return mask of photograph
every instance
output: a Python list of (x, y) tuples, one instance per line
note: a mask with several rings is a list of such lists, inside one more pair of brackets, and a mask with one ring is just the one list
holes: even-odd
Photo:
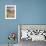
[(5, 19), (16, 19), (16, 5), (5, 5)]

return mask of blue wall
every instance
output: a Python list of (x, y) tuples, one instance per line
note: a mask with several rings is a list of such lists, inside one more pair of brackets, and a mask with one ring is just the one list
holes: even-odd
[[(0, 0), (0, 45), (2, 42), (2, 44), (6, 43), (7, 45), (8, 41), (7, 37), (9, 33), (10, 32), (16, 32), (16, 35), (18, 31), (17, 28), (17, 24), (46, 24), (46, 0)], [(14, 20), (5, 20), (5, 5), (7, 4), (11, 5), (9, 4), (16, 5), (16, 17), (18, 17)], [(17, 39), (16, 42), (17, 44)]]

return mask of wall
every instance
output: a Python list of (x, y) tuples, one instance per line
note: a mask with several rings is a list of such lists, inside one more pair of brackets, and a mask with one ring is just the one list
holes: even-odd
[[(16, 32), (16, 35), (18, 31), (17, 28), (17, 24), (46, 24), (46, 0), (0, 0), (0, 44), (4, 44), (5, 42), (5, 44), (9, 42), (8, 41), (7, 37), (10, 31), (11, 32)], [(17, 16), (16, 20), (7, 20), (3, 19), (5, 18), (5, 11), (4, 13), (5, 9), (5, 5), (8, 4), (13, 4), (11, 5), (15, 4), (16, 6), (16, 18)], [(17, 44), (17, 39), (16, 42)]]

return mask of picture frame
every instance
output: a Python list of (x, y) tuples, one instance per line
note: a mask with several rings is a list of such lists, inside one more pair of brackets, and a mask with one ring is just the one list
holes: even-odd
[(16, 5), (5, 5), (5, 19), (16, 19)]

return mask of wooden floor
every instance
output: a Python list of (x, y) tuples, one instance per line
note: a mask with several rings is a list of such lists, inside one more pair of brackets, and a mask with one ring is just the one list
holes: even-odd
[[(32, 42), (31, 40), (25, 41), (27, 40), (21, 40), (19, 44), (12, 45), (15, 46), (46, 46), (46, 42), (44, 41), (36, 41)], [(8, 44), (0, 44), (0, 46), (8, 46)], [(10, 44), (10, 46), (11, 46), (11, 45)]]
[[(9, 46), (7, 45), (9, 44), (0, 44), (0, 46)], [(15, 45), (9, 45), (10, 46), (18, 46), (18, 44), (13, 44)]]
[(20, 44), (19, 46), (46, 46), (46, 42), (44, 41), (36, 41), (32, 42), (31, 40), (25, 41), (27, 40), (22, 40), (21, 39)]

